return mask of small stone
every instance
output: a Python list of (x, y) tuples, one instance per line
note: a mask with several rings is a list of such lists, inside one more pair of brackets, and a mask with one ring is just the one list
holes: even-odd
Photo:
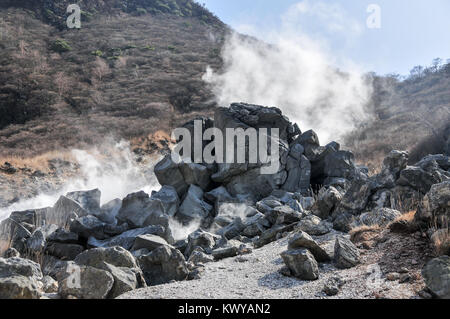
[(398, 273), (388, 273), (386, 276), (387, 280), (392, 281), (394, 281), (399, 280), (400, 276), (400, 274)]
[(410, 274), (406, 273), (404, 274), (402, 274), (399, 279), (399, 282), (402, 283), (406, 283), (411, 281), (412, 280), (412, 276)]

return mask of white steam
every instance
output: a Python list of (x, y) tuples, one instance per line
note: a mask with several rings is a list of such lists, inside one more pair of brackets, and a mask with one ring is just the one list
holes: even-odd
[[(306, 0), (292, 7), (283, 17), (282, 31), (265, 33), (264, 38), (269, 40), (270, 45), (252, 38), (234, 34), (228, 38), (222, 52), (225, 68), (219, 73), (208, 67), (203, 80), (210, 84), (219, 105), (226, 106), (233, 102), (244, 102), (279, 107), (293, 121), (299, 124), (302, 130), (314, 129), (318, 134), (322, 142), (328, 142), (338, 138), (355, 128), (358, 123), (368, 120), (370, 116), (366, 109), (372, 90), (360, 69), (344, 58), (327, 52), (325, 40), (308, 36), (297, 22), (306, 14), (313, 15), (329, 22), (327, 30), (332, 36), (338, 32), (347, 32), (353, 36), (362, 32), (357, 23), (347, 21), (340, 10), (329, 10), (327, 5), (312, 5)], [(338, 71), (337, 64), (345, 68), (345, 72)], [(247, 31), (252, 29), (246, 25)]]
[(41, 194), (37, 197), (20, 201), (6, 208), (0, 209), (0, 220), (7, 218), (11, 212), (32, 209), (51, 207), (54, 205), (60, 196), (72, 191), (89, 190), (97, 188), (102, 192), (101, 200), (103, 204), (117, 198), (122, 199), (128, 194), (142, 190), (150, 194), (152, 190), (157, 190), (160, 186), (153, 173), (153, 168), (151, 164), (148, 168), (138, 166), (127, 142), (121, 142), (116, 144), (111, 148), (103, 147), (94, 149), (90, 151), (76, 150), (72, 151), (75, 158), (80, 167), (79, 177), (72, 180), (68, 180), (60, 190), (50, 194)]

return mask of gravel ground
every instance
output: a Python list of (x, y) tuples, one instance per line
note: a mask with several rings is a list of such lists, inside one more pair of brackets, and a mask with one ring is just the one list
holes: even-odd
[[(382, 261), (385, 255), (383, 249), (362, 250), (362, 263), (356, 267), (346, 270), (338, 270), (331, 264), (320, 264), (320, 280), (308, 282), (289, 277), (283, 276), (279, 271), (284, 265), (279, 253), (287, 249), (287, 239), (283, 238), (259, 249), (255, 249), (251, 254), (227, 259), (218, 262), (206, 264), (204, 272), (199, 280), (178, 282), (136, 290), (119, 297), (121, 299), (242, 299), (307, 299), (330, 298), (353, 299), (400, 298), (404, 299), (417, 298), (417, 293), (423, 286), (421, 279), (411, 283), (401, 284), (397, 281), (387, 281), (378, 262)], [(343, 279), (345, 283), (337, 296), (328, 297), (322, 292), (325, 282), (336, 275)], [(314, 238), (318, 241), (327, 246), (327, 249), (333, 249), (336, 233)]]

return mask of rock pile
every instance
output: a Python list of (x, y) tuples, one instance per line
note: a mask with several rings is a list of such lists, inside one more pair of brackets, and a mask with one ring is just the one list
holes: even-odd
[[(341, 149), (336, 141), (321, 147), (317, 134), (313, 131), (301, 132), (297, 125), (290, 122), (279, 109), (239, 103), (235, 103), (229, 108), (218, 108), (213, 119), (203, 119), (203, 130), (213, 126), (222, 130), (229, 128), (279, 128), (279, 171), (265, 175), (260, 173), (261, 164), (240, 163), (236, 164), (175, 163), (168, 155), (155, 166), (155, 174), (163, 188), (149, 195), (144, 192), (134, 193), (100, 206), (100, 190), (74, 192), (61, 197), (53, 207), (12, 213), (10, 217), (0, 224), (0, 241), (8, 242), (11, 248), (0, 262), (0, 296), (12, 298), (44, 296), (57, 285), (58, 296), (65, 298), (113, 298), (127, 291), (145, 286), (198, 278), (205, 263), (248, 253), (291, 233), (288, 250), (280, 254), (290, 274), (304, 280), (316, 280), (319, 276), (319, 263), (334, 262), (337, 268), (348, 268), (359, 264), (359, 251), (346, 236), (337, 237), (333, 252), (318, 244), (312, 237), (323, 235), (335, 230), (346, 232), (357, 226), (386, 225), (421, 202), (417, 218), (423, 224), (437, 218), (444, 223), (449, 213), (450, 158), (443, 155), (428, 156), (413, 166), (408, 166), (407, 152), (394, 151), (385, 159), (382, 171), (374, 176), (369, 176), (367, 168), (355, 165), (353, 153)], [(182, 240), (175, 241), (172, 219), (184, 224), (198, 223), (201, 227)], [(19, 254), (35, 260), (42, 260), (41, 266), (19, 258)], [(331, 294), (335, 291), (339, 283), (326, 290)], [(22, 271), (20, 267), (28, 267), (28, 272)]]

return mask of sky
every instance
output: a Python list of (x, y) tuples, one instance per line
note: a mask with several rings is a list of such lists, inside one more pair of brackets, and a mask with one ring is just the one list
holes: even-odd
[(270, 43), (274, 34), (298, 34), (315, 40), (329, 52), (336, 56), (337, 60), (344, 59), (350, 60), (366, 71), (373, 71), (379, 74), (397, 73), (406, 76), (415, 65), (430, 65), (434, 58), (439, 57), (446, 61), (450, 56), (450, 1), (445, 0), (198, 0), (223, 21), (239, 32), (255, 36)]

